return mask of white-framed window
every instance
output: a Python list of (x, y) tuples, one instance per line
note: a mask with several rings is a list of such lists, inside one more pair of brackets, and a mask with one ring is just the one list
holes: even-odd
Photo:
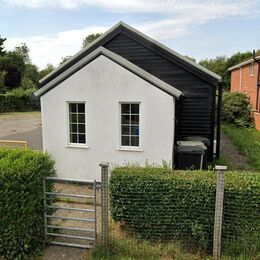
[(120, 114), (121, 119), (120, 126), (121, 129), (120, 134), (120, 143), (121, 147), (139, 147), (140, 143), (140, 103), (136, 102), (137, 103), (131, 102), (132, 103), (121, 102), (120, 105)]
[(251, 62), (249, 69), (250, 76), (254, 76), (254, 62)]
[(86, 144), (86, 117), (85, 106), (85, 102), (68, 102), (68, 134), (69, 144)]

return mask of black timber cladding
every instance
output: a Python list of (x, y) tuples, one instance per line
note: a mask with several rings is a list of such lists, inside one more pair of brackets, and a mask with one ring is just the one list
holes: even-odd
[[(189, 135), (197, 135), (207, 137), (213, 144), (214, 136), (214, 120), (215, 98), (216, 86), (215, 82), (211, 84), (202, 79), (194, 74), (197, 72), (191, 72), (178, 65), (174, 61), (162, 56), (152, 45), (148, 45), (140, 39), (135, 39), (136, 36), (124, 31), (118, 35), (104, 45), (104, 47), (120, 55), (141, 68), (169, 84), (174, 86), (178, 89), (183, 92), (184, 96), (180, 101), (177, 101), (176, 114), (176, 118), (175, 141)], [(213, 147), (210, 148), (210, 159), (212, 159)]]

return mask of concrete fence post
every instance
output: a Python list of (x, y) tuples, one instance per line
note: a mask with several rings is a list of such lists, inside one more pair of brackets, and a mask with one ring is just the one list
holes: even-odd
[(109, 177), (108, 175), (109, 171), (109, 163), (107, 162), (102, 162), (101, 164), (100, 162), (101, 172), (101, 245), (107, 248), (108, 246), (108, 234), (109, 210), (108, 199), (109, 193), (109, 181), (108, 183)]
[(213, 260), (218, 260), (220, 259), (221, 251), (221, 240), (222, 226), (223, 210), (224, 190), (224, 174), (227, 169), (227, 166), (216, 166), (215, 169), (217, 172), (217, 180), (216, 191), (215, 212), (214, 230), (213, 241)]

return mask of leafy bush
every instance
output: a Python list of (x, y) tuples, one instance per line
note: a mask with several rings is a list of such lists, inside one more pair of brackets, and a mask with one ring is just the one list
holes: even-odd
[(37, 90), (34, 88), (27, 89), (25, 90), (21, 88), (17, 88), (7, 92), (4, 94), (0, 94), (0, 112), (26, 111), (37, 110), (41, 109), (40, 108), (40, 105), (39, 100), (34, 96), (34, 92)]
[(252, 120), (251, 113), (251, 109), (248, 97), (245, 94), (241, 93), (235, 92), (233, 93), (224, 93), (223, 97), (222, 118), (225, 122), (233, 124), (239, 127), (252, 127), (253, 122)]
[(25, 151), (21, 149), (2, 149), (0, 151), (0, 223), (0, 256), (12, 259), (25, 259), (29, 256), (38, 254), (43, 248), (45, 242), (44, 235), (44, 221), (43, 216), (44, 212), (43, 205), (43, 180), (45, 176), (55, 176), (54, 163), (47, 154), (29, 150)]
[[(162, 241), (176, 239), (187, 241), (189, 245), (194, 245), (206, 249), (210, 249), (212, 245), (214, 224), (215, 199), (216, 185), (216, 179), (213, 172), (192, 171), (173, 171), (160, 168), (125, 167), (123, 168), (117, 168), (112, 171), (110, 183), (111, 195), (111, 210), (113, 219), (117, 222), (125, 223), (128, 230), (139, 237), (150, 240), (158, 240)], [(228, 172), (225, 178), (225, 195), (223, 228), (222, 232), (223, 236), (223, 243), (227, 243), (241, 234), (255, 232), (260, 230), (260, 221), (258, 217), (260, 206), (260, 178), (259, 174), (248, 173)]]

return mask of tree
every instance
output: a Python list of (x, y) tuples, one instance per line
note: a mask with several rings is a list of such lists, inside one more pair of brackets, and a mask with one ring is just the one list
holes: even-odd
[(217, 57), (213, 59), (208, 59), (202, 60), (198, 63), (201, 65), (214, 72), (223, 77), (225, 73), (226, 69), (227, 57), (225, 56), (217, 56)]
[(51, 64), (47, 64), (45, 68), (39, 72), (39, 77), (40, 79), (44, 77), (55, 69), (53, 65)]
[(0, 71), (0, 94), (4, 93), (6, 90), (5, 83), (4, 85), (5, 76), (5, 72), (4, 71)]
[(70, 55), (63, 57), (62, 58), (62, 62), (61, 60), (60, 65), (62, 64), (71, 58), (73, 56), (68, 56)]
[(92, 33), (94, 34), (90, 34), (86, 36), (83, 40), (82, 48), (84, 48), (92, 42), (102, 35), (102, 33)]
[(29, 55), (29, 48), (25, 43), (21, 43), (21, 45), (20, 46), (16, 46), (14, 50), (14, 51), (22, 56), (25, 64), (31, 63)]
[(4, 50), (4, 43), (6, 40), (6, 38), (2, 38), (0, 34), (0, 56), (3, 56), (6, 52)]
[(32, 80), (26, 77), (23, 77), (21, 83), (21, 88), (25, 90), (28, 89), (36, 88), (36, 86)]
[[(227, 70), (229, 68), (240, 63), (249, 59), (252, 58), (252, 52), (248, 51), (244, 52), (238, 52), (234, 54), (230, 57), (229, 58), (225, 56), (219, 56), (213, 59), (208, 59), (202, 60), (198, 63), (201, 65), (218, 74), (222, 77), (226, 84), (227, 89), (231, 88), (230, 87), (231, 76), (231, 72)], [(256, 50), (256, 55), (260, 55), (260, 50)]]
[(40, 78), (39, 71), (37, 66), (33, 64), (25, 64), (25, 69), (23, 77), (30, 79), (35, 85), (38, 85), (38, 82)]
[(23, 56), (19, 53), (14, 51), (9, 51), (11, 52), (7, 52), (4, 56), (0, 57), (0, 70), (5, 71), (5, 77), (4, 82), (5, 86), (11, 89), (15, 88), (19, 86), (21, 82), (22, 75), (25, 69), (25, 65)]

